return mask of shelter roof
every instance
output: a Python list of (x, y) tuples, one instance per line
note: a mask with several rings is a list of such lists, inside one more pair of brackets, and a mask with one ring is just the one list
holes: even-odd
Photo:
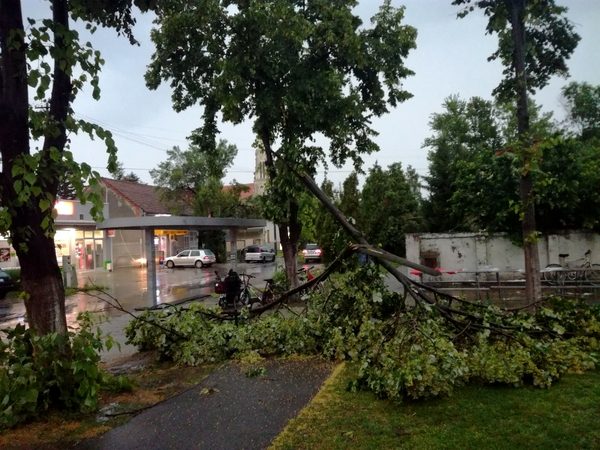
[(143, 216), (141, 217), (125, 217), (108, 219), (97, 225), (97, 229), (200, 229), (224, 229), (243, 228), (266, 227), (266, 220), (262, 219), (222, 218), (190, 216)]

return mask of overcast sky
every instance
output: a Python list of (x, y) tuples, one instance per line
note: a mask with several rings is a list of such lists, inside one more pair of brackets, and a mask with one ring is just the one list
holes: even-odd
[[(381, 118), (374, 120), (373, 127), (379, 134), (376, 140), (380, 147), (380, 152), (364, 158), (366, 170), (377, 161), (383, 167), (395, 162), (413, 166), (421, 176), (427, 173), (427, 150), (422, 148), (423, 141), (430, 133), (428, 124), (432, 113), (440, 112), (443, 99), (457, 93), (465, 100), (474, 95), (489, 99), (500, 78), (501, 68), (498, 63), (490, 63), (485, 59), (496, 49), (496, 38), (484, 35), (486, 20), (480, 13), (472, 14), (461, 20), (456, 18), (457, 8), (451, 5), (451, 0), (393, 0), (394, 6), (406, 5), (405, 23), (418, 29), (417, 48), (411, 52), (406, 65), (416, 73), (403, 86), (415, 96)], [(200, 126), (201, 110), (195, 107), (179, 114), (172, 111), (169, 86), (164, 85), (156, 91), (146, 89), (143, 77), (153, 51), (153, 45), (149, 38), (152, 22), (151, 15), (140, 15), (135, 30), (140, 46), (131, 46), (125, 38), (118, 38), (113, 30), (99, 30), (92, 38), (93, 47), (101, 51), (106, 62), (101, 75), (102, 98), (97, 102), (82, 93), (74, 105), (75, 113), (80, 117), (97, 123), (112, 131), (119, 150), (118, 156), (127, 172), (134, 171), (144, 182), (152, 183), (149, 171), (166, 159), (166, 150), (176, 145), (187, 148), (186, 138), (192, 130)], [(568, 16), (582, 38), (569, 63), (571, 79), (556, 78), (535, 98), (546, 110), (555, 112), (555, 117), (560, 119), (564, 115), (560, 100), (560, 89), (569, 81), (585, 81), (596, 85), (600, 84), (600, 2), (596, 0), (556, 0), (569, 8)], [(250, 123), (234, 126), (226, 124), (221, 126), (222, 137), (238, 147), (238, 155), (225, 181), (252, 182), (254, 165), (253, 137)], [(104, 176), (108, 176), (105, 151), (99, 143), (75, 136), (72, 140), (72, 149), (76, 159), (90, 164)], [(361, 0), (356, 10), (366, 24), (379, 7), (380, 0)], [(39, 18), (47, 6), (43, 0), (23, 0), (24, 16)], [(331, 168), (328, 177), (339, 184), (351, 171)]]

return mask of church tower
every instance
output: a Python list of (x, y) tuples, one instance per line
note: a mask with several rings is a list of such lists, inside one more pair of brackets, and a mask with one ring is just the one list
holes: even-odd
[(265, 192), (267, 180), (266, 160), (266, 156), (263, 150), (261, 145), (255, 145), (255, 160), (254, 183), (254, 189), (255, 195), (263, 195)]

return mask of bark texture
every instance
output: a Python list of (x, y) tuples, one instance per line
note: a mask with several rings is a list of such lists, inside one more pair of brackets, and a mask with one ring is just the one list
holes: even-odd
[(526, 284), (526, 297), (529, 304), (534, 304), (542, 297), (539, 258), (537, 240), (533, 184), (530, 169), (533, 157), (529, 151), (531, 144), (529, 136), (530, 124), (528, 107), (527, 76), (525, 60), (526, 38), (524, 17), (525, 17), (526, 0), (504, 0), (510, 16), (512, 38), (514, 46), (513, 61), (516, 82), (517, 120), (518, 133), (523, 155), (523, 169), (520, 180), (520, 195), (523, 211), (522, 228)]
[[(9, 228), (11, 238), (21, 266), (21, 280), (25, 295), (25, 303), (29, 325), (39, 335), (53, 332), (67, 333), (64, 299), (65, 300), (63, 283), (56, 257), (53, 238), (42, 226), (44, 214), (40, 209), (38, 200), (34, 197), (25, 202), (18, 202), (12, 170), (18, 157), (30, 155), (28, 112), (29, 107), (26, 56), (21, 5), (19, 0), (0, 0), (0, 150), (2, 158), (1, 189), (0, 201), (2, 206), (8, 210), (12, 218)], [(36, 184), (55, 198), (58, 184), (58, 170), (52, 162), (48, 152), (52, 149), (62, 151), (66, 141), (64, 123), (69, 107), (71, 92), (70, 78), (60, 67), (60, 62), (55, 59), (54, 81), (49, 108), (49, 119), (54, 125), (45, 137), (42, 158), (36, 180)], [(54, 18), (60, 30), (68, 30), (68, 13), (66, 0), (53, 0), (52, 5)], [(55, 34), (54, 45), (63, 45), (62, 36)]]

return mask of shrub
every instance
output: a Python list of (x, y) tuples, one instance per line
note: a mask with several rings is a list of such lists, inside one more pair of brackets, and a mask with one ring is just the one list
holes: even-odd
[(11, 427), (52, 408), (86, 412), (93, 410), (97, 407), (100, 389), (104, 386), (114, 386), (127, 387), (126, 380), (113, 378), (101, 371), (98, 365), (100, 359), (99, 352), (104, 348), (110, 348), (113, 341), (109, 338), (103, 338), (98, 328), (94, 330), (89, 316), (83, 314), (79, 319), (80, 327), (79, 331), (61, 335), (55, 333), (42, 336), (35, 335), (31, 330), (21, 324), (10, 330), (3, 330), (7, 337), (0, 342), (0, 419), (0, 428)]

